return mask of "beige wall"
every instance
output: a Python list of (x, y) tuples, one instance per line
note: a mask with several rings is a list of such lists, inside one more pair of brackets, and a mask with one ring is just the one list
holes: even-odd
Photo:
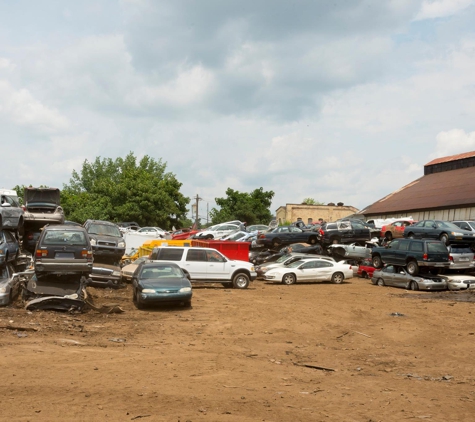
[(306, 205), (301, 204), (286, 204), (286, 206), (281, 206), (276, 211), (276, 217), (279, 224), (283, 224), (285, 221), (294, 222), (300, 218), (306, 225), (310, 217), (313, 222), (317, 222), (319, 218), (323, 218), (326, 222), (334, 221), (357, 212), (359, 210), (354, 207), (350, 206)]

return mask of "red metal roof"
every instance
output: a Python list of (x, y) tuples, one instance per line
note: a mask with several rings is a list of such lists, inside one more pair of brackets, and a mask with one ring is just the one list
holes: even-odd
[[(361, 214), (370, 215), (376, 215), (395, 212), (415, 211), (424, 209), (449, 208), (475, 205), (475, 167), (468, 167), (460, 169), (426, 175), (412, 182), (360, 211)], [(465, 154), (461, 154), (465, 159)]]
[(473, 152), (469, 152), (455, 155), (438, 158), (433, 160), (424, 166), (428, 166), (445, 162), (455, 161), (458, 160), (473, 157), (475, 157), (475, 151), (471, 151)]

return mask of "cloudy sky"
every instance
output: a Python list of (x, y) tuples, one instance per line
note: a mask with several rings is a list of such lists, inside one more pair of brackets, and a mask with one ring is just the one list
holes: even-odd
[(475, 0), (238, 0), (86, 0), (78, 1), (50, 0), (0, 0), (0, 128), (2, 168), (0, 187), (10, 188), (20, 184), (62, 187), (86, 159), (123, 157), (132, 150), (138, 158), (147, 155), (167, 162), (167, 167), (183, 184), (182, 192), (188, 196), (201, 195), (200, 214), (204, 217), (216, 198), (224, 196), (228, 187), (247, 193), (259, 187), (275, 191), (273, 210), (286, 203), (298, 203), (308, 196), (322, 202), (343, 202), (361, 209), (423, 174), (423, 165), (434, 158), (475, 150)]

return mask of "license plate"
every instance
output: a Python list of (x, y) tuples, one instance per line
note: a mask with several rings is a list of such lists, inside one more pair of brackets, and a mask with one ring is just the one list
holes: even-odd
[(55, 255), (55, 258), (60, 259), (74, 259), (74, 253), (61, 252), (57, 252)]
[(469, 261), (469, 258), (466, 258), (463, 257), (459, 258), (459, 261)]

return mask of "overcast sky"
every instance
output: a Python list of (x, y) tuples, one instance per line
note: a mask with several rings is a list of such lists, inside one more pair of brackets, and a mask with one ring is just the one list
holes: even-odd
[(299, 203), (308, 196), (324, 203), (340, 201), (361, 209), (423, 174), (423, 165), (434, 158), (475, 150), (475, 0), (264, 0), (120, 0), (44, 1), (0, 0), (0, 100), (1, 174), (0, 187), (10, 188), (20, 184), (62, 187), (86, 159), (123, 157), (132, 150), (138, 158), (147, 155), (167, 162), (167, 169), (183, 183), (182, 192), (189, 197), (201, 195), (200, 215), (205, 218), (207, 205), (211, 208), (216, 197), (224, 197), (227, 187), (247, 193), (259, 187), (276, 192), (271, 211), (286, 203)]

